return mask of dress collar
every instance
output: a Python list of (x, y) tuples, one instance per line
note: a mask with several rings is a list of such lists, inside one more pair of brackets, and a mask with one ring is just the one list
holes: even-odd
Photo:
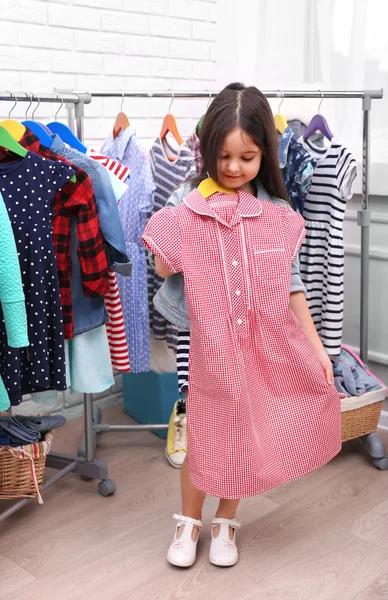
[[(220, 187), (217, 183), (212, 180), (205, 180), (198, 188), (194, 190), (185, 197), (184, 202), (188, 208), (197, 214), (210, 217), (225, 224), (211, 205), (207, 202), (207, 198), (216, 194), (221, 196), (226, 194), (238, 196), (238, 201), (233, 218), (230, 224), (232, 226), (237, 223), (243, 218), (260, 216), (262, 212), (262, 204), (260, 200), (252, 195), (240, 189), (235, 192)], [(205, 183), (210, 181), (212, 183)]]
[(113, 147), (116, 158), (120, 161), (122, 161), (126, 152), (128, 144), (133, 136), (136, 136), (136, 129), (132, 126), (128, 126), (125, 130), (121, 130), (116, 138), (113, 137), (113, 132), (110, 133), (107, 140), (104, 145), (104, 147), (108, 147), (109, 149)]

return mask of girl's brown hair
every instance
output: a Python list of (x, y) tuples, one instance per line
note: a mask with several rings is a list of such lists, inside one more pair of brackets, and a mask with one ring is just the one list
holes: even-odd
[(288, 195), (283, 180), (278, 161), (278, 147), (277, 136), (271, 109), (265, 96), (255, 86), (246, 87), (240, 83), (232, 83), (218, 94), (207, 111), (200, 131), (200, 150), (204, 164), (204, 169), (210, 177), (219, 182), (218, 175), (219, 158), (224, 140), (228, 133), (237, 127), (241, 128), (255, 143), (262, 150), (263, 154), (260, 170), (260, 180), (270, 196), (274, 196), (289, 201)]

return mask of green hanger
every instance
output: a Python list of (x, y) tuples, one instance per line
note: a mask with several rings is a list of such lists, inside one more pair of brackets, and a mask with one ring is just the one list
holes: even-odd
[[(16, 141), (13, 137), (4, 127), (0, 126), (0, 146), (23, 158), (27, 155), (28, 151), (20, 144)], [(69, 180), (74, 183), (76, 182), (76, 177), (74, 176)]]
[(23, 158), (25, 157), (28, 151), (16, 141), (10, 133), (4, 128), (0, 125), (0, 146)]
[(197, 125), (196, 130), (196, 135), (199, 137), (202, 126), (205, 116), (206, 115), (202, 115)]

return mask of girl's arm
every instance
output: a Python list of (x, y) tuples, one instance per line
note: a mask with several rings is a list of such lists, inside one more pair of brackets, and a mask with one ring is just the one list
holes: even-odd
[(332, 385), (334, 382), (333, 370), (331, 361), (324, 348), (315, 327), (303, 292), (290, 293), (290, 308), (300, 323), (310, 343), (325, 371), (328, 384)]
[(155, 264), (155, 268), (156, 272), (160, 277), (165, 278), (169, 277), (170, 276), (174, 273), (170, 271), (161, 260), (158, 256), (155, 255), (154, 258)]

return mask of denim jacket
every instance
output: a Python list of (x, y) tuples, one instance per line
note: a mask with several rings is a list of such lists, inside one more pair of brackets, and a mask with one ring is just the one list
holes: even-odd
[[(98, 162), (63, 143), (59, 136), (54, 135), (51, 150), (60, 155), (84, 170), (90, 178), (94, 189), (101, 230), (107, 255), (109, 267), (115, 271), (125, 276), (131, 276), (132, 264), (126, 253), (124, 234), (119, 215), (116, 199), (107, 170)], [(108, 322), (108, 317), (105, 307), (104, 297), (85, 297), (83, 292), (80, 267), (77, 253), (78, 243), (75, 228), (75, 222), (72, 222), (71, 249), (72, 270), (71, 280), (74, 326), (74, 335), (96, 328)]]
[[(161, 287), (153, 298), (153, 302), (157, 311), (170, 322), (182, 329), (188, 331), (190, 326), (184, 292), (184, 279), (182, 273), (177, 273), (165, 279)], [(165, 206), (173, 207), (182, 202), (185, 196), (193, 190), (196, 186), (190, 182), (186, 182), (177, 189), (171, 196)], [(306, 292), (305, 288), (301, 280), (299, 272), (299, 260), (297, 256), (292, 265), (292, 269), (290, 291), (293, 292), (301, 291)], [(286, 202), (278, 198), (270, 197), (260, 181), (256, 179), (257, 196), (258, 198), (286, 206), (290, 206)]]

